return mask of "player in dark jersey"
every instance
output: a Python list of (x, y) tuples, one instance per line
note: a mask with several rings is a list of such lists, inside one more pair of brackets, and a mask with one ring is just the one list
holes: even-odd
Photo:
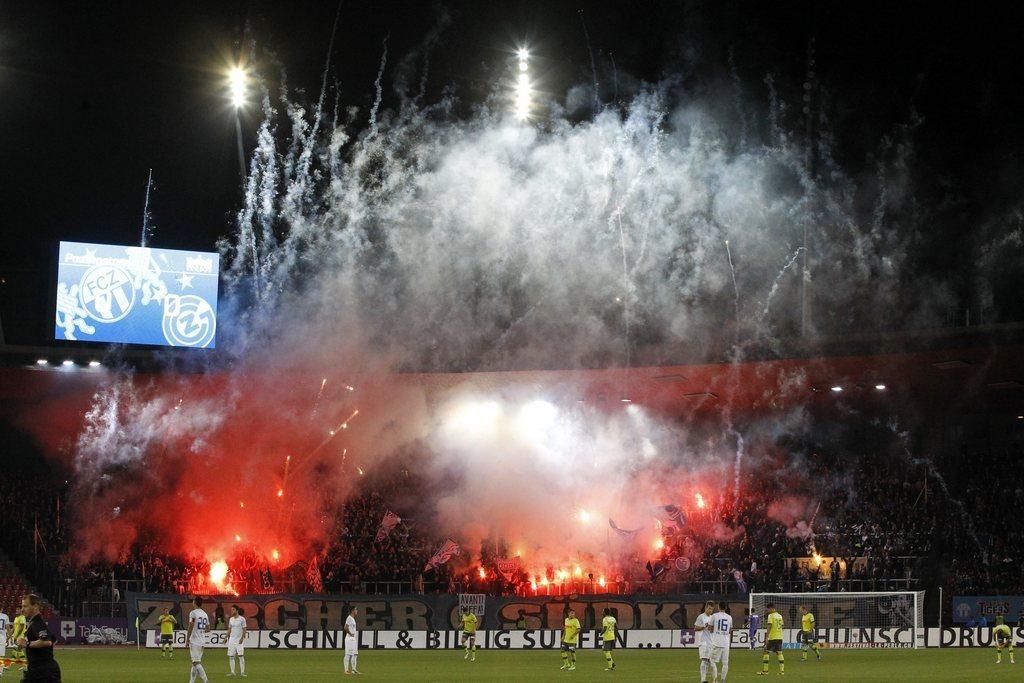
[(40, 599), (37, 595), (29, 594), (24, 598), (22, 603), (23, 613), (29, 621), (25, 635), (19, 638), (17, 645), (25, 651), (27, 658), (28, 666), (23, 678), (24, 681), (36, 681), (46, 683), (61, 683), (61, 670), (54, 657), (53, 650), (54, 637), (49, 631), (46, 623), (40, 615)]

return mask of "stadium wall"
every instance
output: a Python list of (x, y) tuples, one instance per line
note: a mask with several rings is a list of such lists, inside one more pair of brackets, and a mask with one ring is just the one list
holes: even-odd
[[(454, 649), (461, 647), (460, 631), (377, 630), (359, 632), (360, 648), (391, 650)], [(913, 629), (818, 629), (819, 642), (827, 649), (908, 649), (913, 647)], [(245, 647), (259, 649), (341, 649), (343, 645), (343, 632), (339, 630), (253, 630), (246, 633)], [(478, 631), (477, 646), (484, 649), (558, 649), (560, 645), (560, 631), (551, 629), (521, 631), (511, 630)], [(625, 649), (693, 649), (698, 647), (691, 629), (634, 629), (617, 633), (617, 647)], [(921, 629), (918, 635), (918, 647), (988, 647), (992, 645), (991, 629), (945, 627)], [(746, 629), (738, 629), (732, 633), (732, 647), (737, 650), (763, 647), (765, 630), (760, 630), (751, 644)], [(597, 649), (601, 647), (600, 629), (581, 631), (579, 648), (584, 649)], [(207, 634), (207, 648), (220, 649), (227, 647), (227, 632), (215, 631)], [(797, 629), (784, 629), (784, 648), (798, 650)], [(146, 633), (146, 648), (159, 648), (158, 631), (149, 629)], [(185, 630), (177, 630), (174, 636), (174, 647), (186, 648)], [(1024, 627), (1014, 630), (1015, 645), (1024, 644)]]
[(982, 618), (987, 619), (991, 625), (997, 616), (1003, 616), (1011, 623), (1024, 617), (1024, 596), (975, 596), (953, 596), (952, 601), (952, 613), (954, 622), (963, 623)]
[[(215, 596), (206, 599), (203, 608), (209, 613), (212, 623), (216, 623), (218, 614), (227, 615), (234, 604), (242, 609), (252, 630), (341, 631), (349, 606), (360, 606), (358, 622), (360, 631), (408, 630), (412, 631), (447, 630), (459, 626), (457, 595), (415, 595), (373, 596), (275, 594), (271, 595)], [(512, 630), (522, 609), (528, 629), (540, 630), (561, 626), (565, 608), (574, 608), (584, 629), (596, 628), (606, 607), (615, 610), (620, 629), (678, 629), (692, 623), (708, 598), (718, 600), (718, 596), (698, 595), (679, 595), (670, 597), (602, 595), (524, 597), (486, 597), (482, 627)], [(128, 593), (128, 618), (133, 625), (138, 616), (141, 630), (158, 628), (157, 619), (164, 607), (170, 607), (174, 615), (187, 615), (191, 609), (190, 597), (184, 595)], [(725, 597), (733, 614), (744, 614), (747, 607), (746, 597)]]

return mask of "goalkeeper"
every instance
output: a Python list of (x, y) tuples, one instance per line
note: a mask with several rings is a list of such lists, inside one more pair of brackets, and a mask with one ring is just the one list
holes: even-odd
[(997, 657), (996, 664), (1001, 663), (1002, 659), (1002, 652), (1004, 647), (1008, 647), (1009, 660), (1011, 664), (1015, 664), (1014, 657), (1014, 653), (1013, 638), (1011, 628), (1005, 624), (1003, 615), (996, 616), (996, 626), (993, 627), (993, 639), (996, 645), (997, 653)]

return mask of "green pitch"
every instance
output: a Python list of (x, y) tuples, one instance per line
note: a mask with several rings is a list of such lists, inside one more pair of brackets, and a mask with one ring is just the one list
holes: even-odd
[[(599, 650), (580, 651), (576, 672), (559, 672), (561, 662), (558, 651), (480, 651), (474, 664), (463, 660), (463, 651), (362, 651), (359, 656), (360, 680), (421, 681), (525, 681), (532, 683), (575, 679), (579, 681), (699, 681), (699, 661), (696, 650), (615, 650), (616, 671), (604, 673), (604, 660)], [(906, 681), (1020, 681), (1024, 675), (1024, 662), (1010, 666), (1005, 652), (1002, 664), (996, 665), (994, 648), (982, 649), (825, 651), (825, 661), (800, 661), (800, 654), (786, 651), (786, 676), (779, 676), (773, 660), (769, 676), (757, 676), (761, 663), (759, 652), (732, 650), (728, 681), (805, 681), (902, 683)], [(64, 674), (63, 680), (72, 683), (163, 682), (186, 683), (189, 675), (188, 651), (177, 651), (173, 660), (162, 659), (158, 650), (59, 648), (56, 653)], [(250, 650), (246, 653), (247, 679), (227, 679), (228, 665), (225, 650), (207, 650), (203, 662), (211, 682), (224, 683), (235, 680), (294, 683), (335, 682), (344, 678), (341, 651), (295, 650)]]

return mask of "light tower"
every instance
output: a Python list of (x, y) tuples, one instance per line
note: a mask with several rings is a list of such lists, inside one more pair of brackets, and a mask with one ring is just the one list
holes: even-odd
[(246, 171), (240, 118), (242, 109), (246, 106), (247, 84), (248, 79), (245, 69), (239, 66), (233, 66), (228, 73), (228, 86), (231, 103), (235, 110), (236, 118), (236, 133), (238, 157), (240, 173), (243, 184), (246, 180)]
[(518, 120), (523, 121), (529, 119), (532, 102), (531, 90), (528, 71), (529, 67), (528, 61), (529, 57), (528, 50), (524, 47), (519, 49), (517, 53), (518, 59), (518, 67), (516, 91), (515, 106), (515, 113)]

